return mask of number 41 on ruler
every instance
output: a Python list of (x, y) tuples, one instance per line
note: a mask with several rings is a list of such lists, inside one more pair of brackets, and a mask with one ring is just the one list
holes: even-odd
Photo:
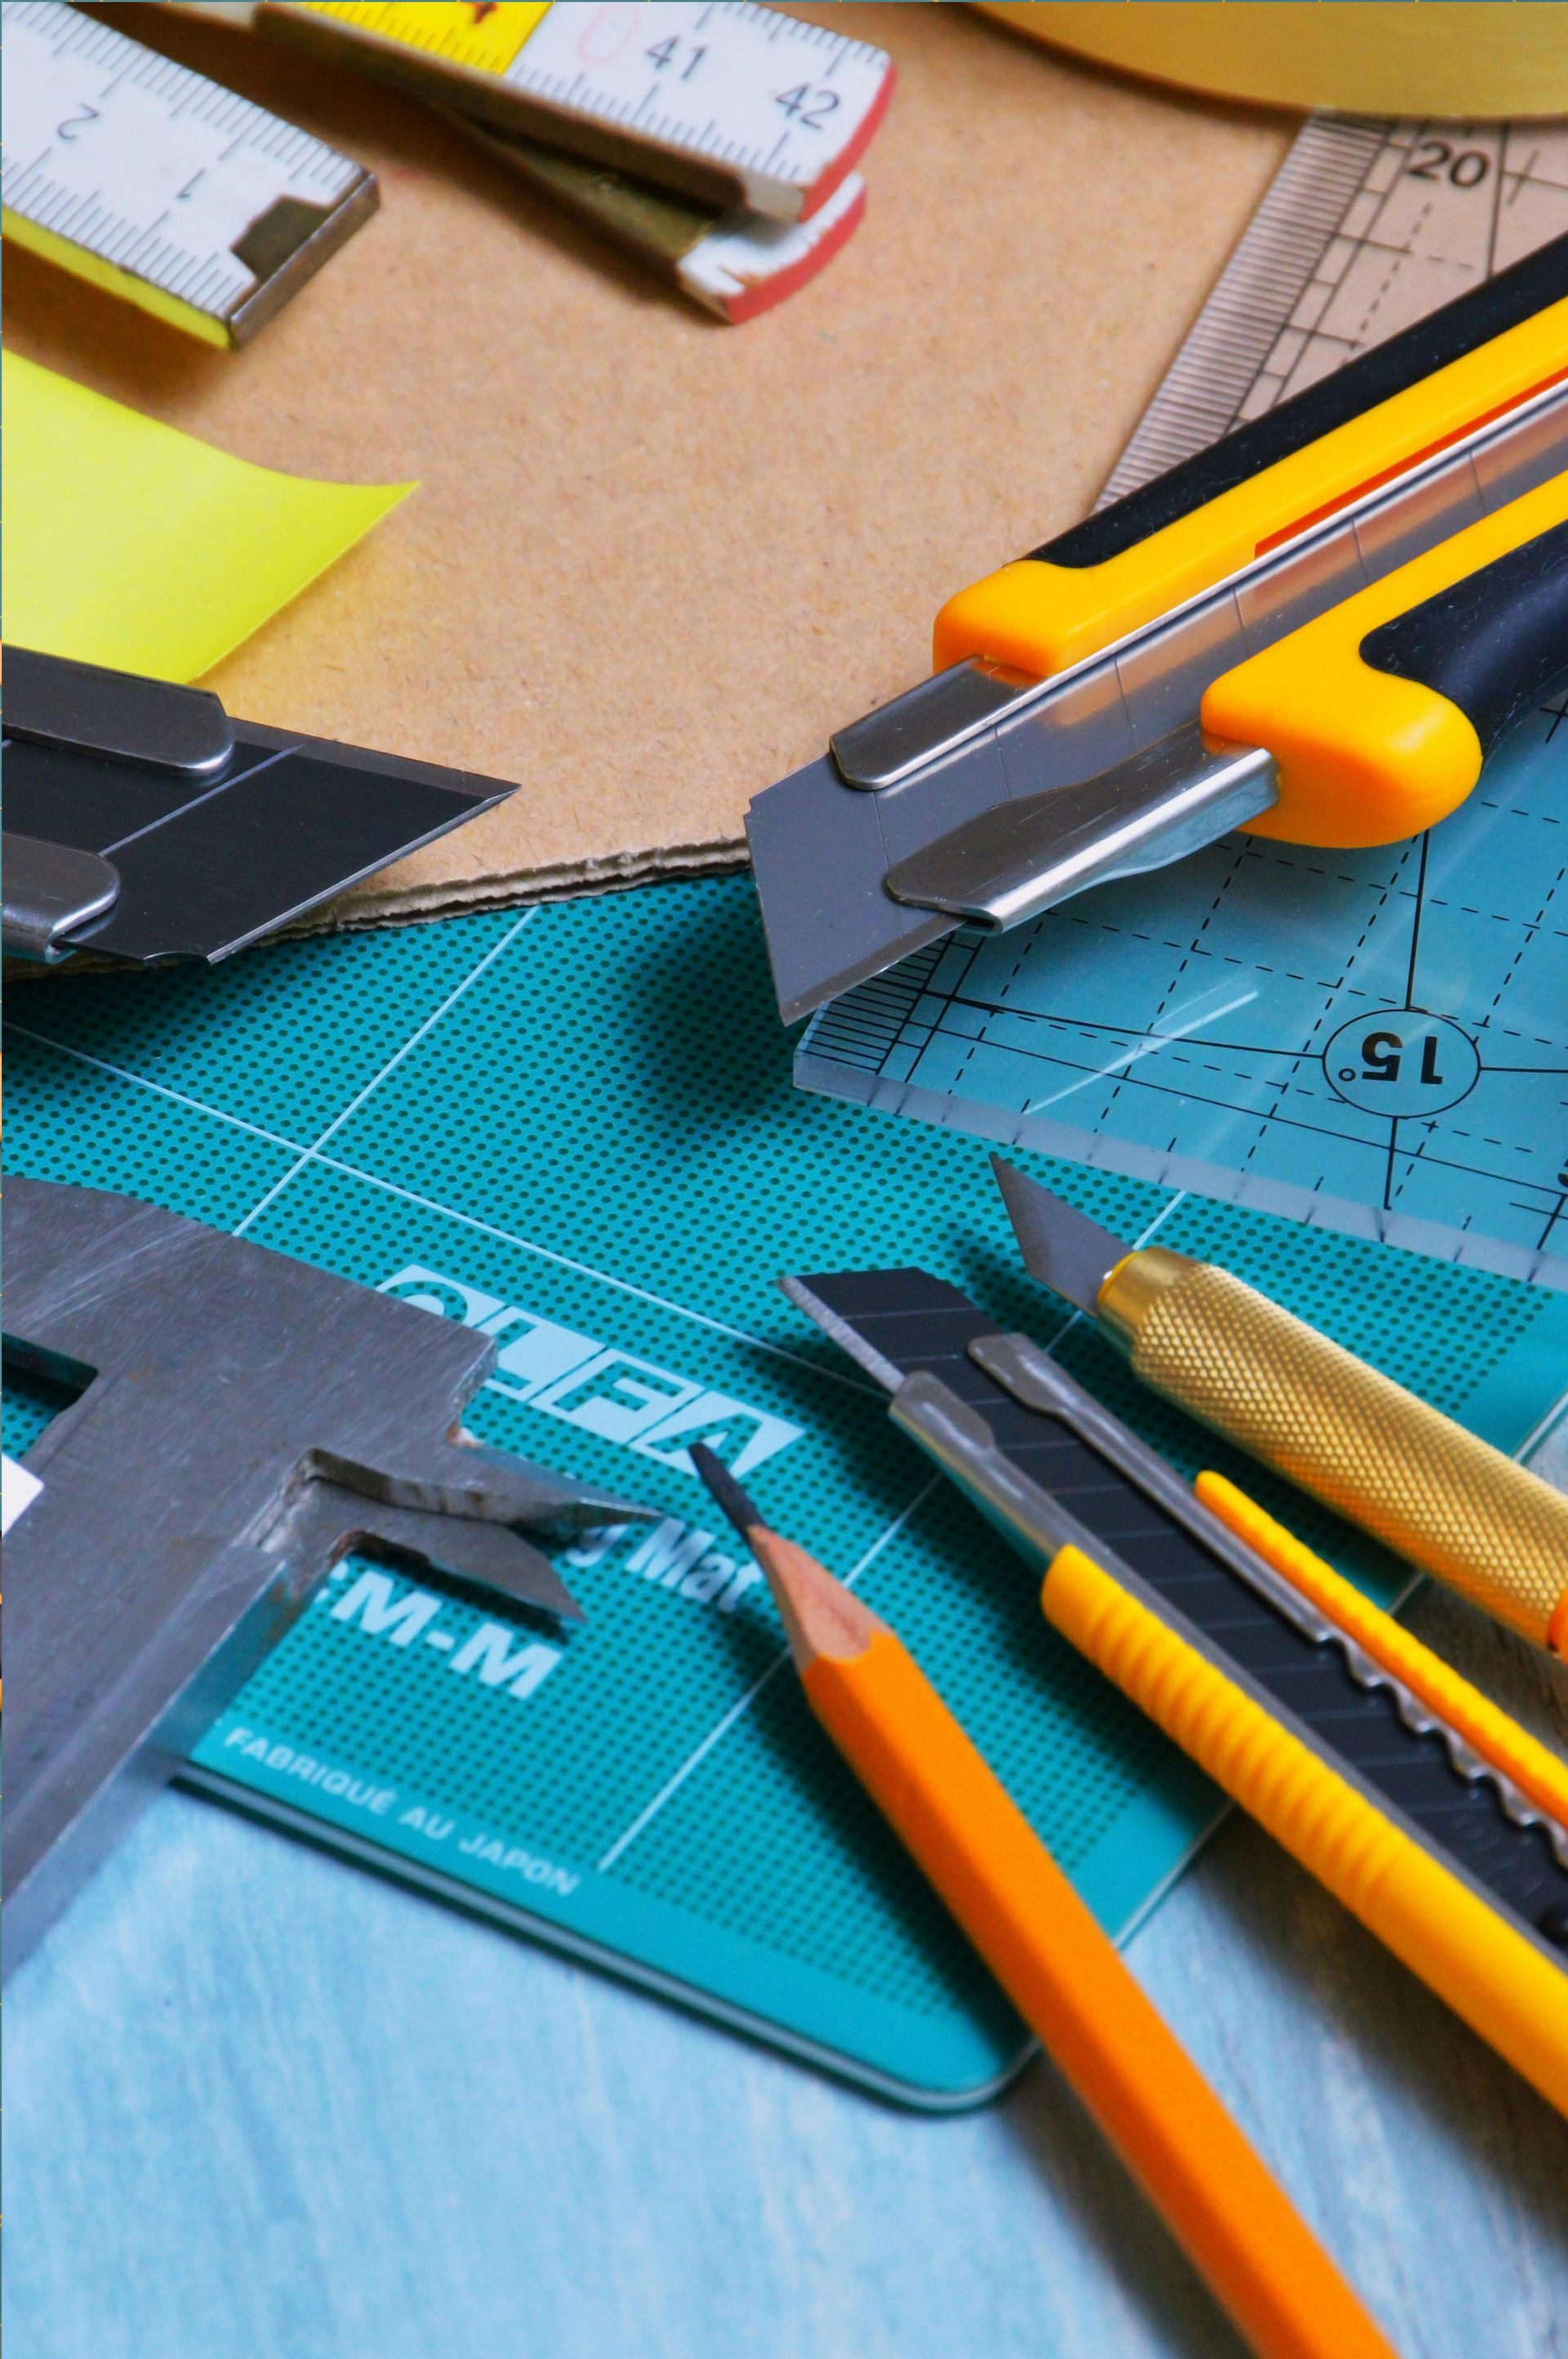
[(256, 29), (352, 64), (503, 129), (531, 135), (722, 204), (737, 204), (783, 221), (806, 220), (829, 200), (862, 153), (887, 106), (894, 71), (886, 52), (846, 36), (741, 0), (605, 0), (605, 5), (447, 5), (447, 0), (413, 0), (413, 5), (266, 0), (249, 13)]

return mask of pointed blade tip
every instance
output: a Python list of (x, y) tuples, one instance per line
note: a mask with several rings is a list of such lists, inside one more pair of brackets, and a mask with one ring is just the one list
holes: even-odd
[(1093, 1314), (1101, 1282), (1128, 1249), (1111, 1233), (993, 1152), (990, 1160), (1025, 1266), (1031, 1276), (1086, 1313)]

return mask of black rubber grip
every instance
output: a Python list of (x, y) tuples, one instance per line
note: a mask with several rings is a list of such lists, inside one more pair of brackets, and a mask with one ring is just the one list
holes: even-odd
[(1487, 753), (1513, 723), (1523, 718), (1568, 671), (1568, 523), (1564, 521), (1367, 635), (1358, 651), (1368, 666), (1433, 688), (1465, 712)]
[(1028, 554), (1063, 568), (1084, 569), (1114, 557), (1511, 328), (1568, 294), (1568, 234), (1563, 234), (1357, 358)]

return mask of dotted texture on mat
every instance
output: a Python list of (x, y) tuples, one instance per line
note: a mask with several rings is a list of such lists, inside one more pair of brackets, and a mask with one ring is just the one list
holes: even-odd
[[(1390, 1594), (1397, 1570), (1140, 1389), (1113, 1353), (1022, 1277), (981, 1142), (798, 1093), (773, 1008), (752, 886), (730, 878), (245, 953), (213, 973), (58, 977), (15, 991), (7, 1154), (12, 1169), (133, 1191), (373, 1286), (417, 1269), (477, 1318), (511, 1309), (643, 1364), (644, 1383), (706, 1387), (770, 1444), (745, 1478), (764, 1513), (844, 1571), (900, 1626), (1069, 1871), (1083, 1864), (1170, 1777), (1173, 1756), (1155, 1732), (1043, 1625), (1031, 1573), (889, 1425), (881, 1394), (781, 1299), (779, 1273), (919, 1262), (977, 1297), (1004, 1328), (1027, 1328), (1184, 1471), (1218, 1463), (1368, 1586)], [(588, 1428), (571, 1405), (488, 1386), (465, 1418), (480, 1437), (640, 1499), (664, 1519), (664, 1539), (643, 1554), (643, 1531), (601, 1535), (557, 1557), (589, 1620), (564, 1638), (476, 1592), (427, 1577), (454, 1647), (400, 1647), (331, 1611), (361, 1568), (342, 1568), (236, 1701), (233, 1716), (290, 1747), (398, 1788), (923, 2017), (996, 2007), (980, 1969), (813, 1723), (787, 1666), (776, 1616), (757, 1582), (727, 1612), (664, 1578), (674, 1542), (742, 1560), (697, 1483), (671, 1456)], [(1531, 1296), (1506, 1282), (1189, 1197), (1161, 1223), (1162, 1242), (1217, 1257), (1444, 1408), (1458, 1408), (1535, 1315)], [(561, 1661), (525, 1701), (453, 1672), (453, 1655), (484, 1622), (561, 1647)], [(1142, 1234), (1173, 1201), (1150, 1185), (1025, 1155), (1023, 1164), (1130, 1237)], [(25, 1450), (58, 1403), (30, 1381), (7, 1386), (7, 1429)]]

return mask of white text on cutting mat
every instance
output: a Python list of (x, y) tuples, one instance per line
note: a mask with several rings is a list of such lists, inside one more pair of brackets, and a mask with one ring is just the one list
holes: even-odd
[(687, 1451), (700, 1440), (741, 1478), (803, 1437), (798, 1426), (533, 1312), (419, 1266), (409, 1266), (383, 1282), (379, 1289), (493, 1336), (498, 1353), (487, 1386), (504, 1397), (697, 1478)]

